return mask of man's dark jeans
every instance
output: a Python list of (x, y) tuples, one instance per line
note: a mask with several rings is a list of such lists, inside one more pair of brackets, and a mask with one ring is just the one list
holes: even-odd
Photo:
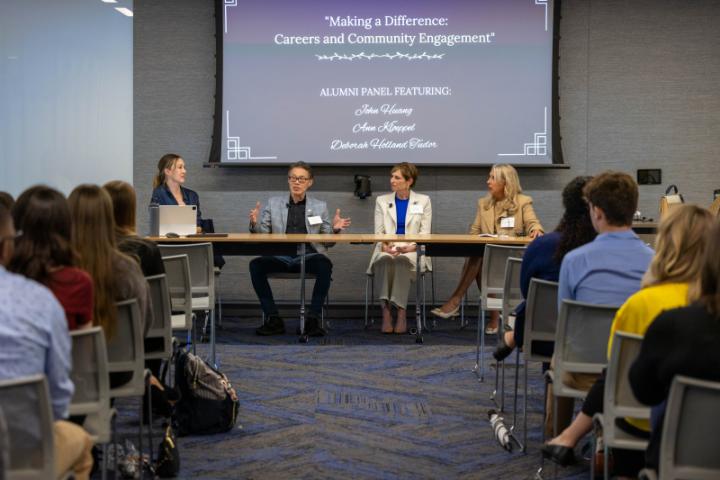
[[(278, 313), (267, 276), (272, 273), (300, 273), (300, 256), (264, 256), (253, 259), (249, 266), (252, 283), (261, 304), (262, 309), (266, 316)], [(325, 255), (314, 253), (306, 255), (305, 268), (306, 273), (315, 273), (316, 278), (312, 294), (310, 313), (320, 317), (323, 304), (330, 288), (332, 269), (332, 262)]]

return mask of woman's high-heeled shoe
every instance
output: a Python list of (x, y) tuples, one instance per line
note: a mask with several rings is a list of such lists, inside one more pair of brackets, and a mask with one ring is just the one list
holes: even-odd
[(459, 311), (460, 307), (459, 305), (452, 310), (448, 312), (444, 312), (440, 307), (432, 309), (431, 312), (432, 314), (440, 318), (446, 319), (450, 319), (451, 318), (459, 315)]

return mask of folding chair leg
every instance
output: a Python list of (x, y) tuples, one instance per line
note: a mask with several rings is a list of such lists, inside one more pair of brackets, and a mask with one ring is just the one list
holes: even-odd
[(370, 317), (370, 324), (374, 326), (374, 318), (373, 313), (372, 313), (375, 308), (376, 304), (376, 299), (374, 293), (374, 276), (371, 280), (371, 286), (370, 284), (371, 289), (370, 306), (371, 304)]
[[(528, 360), (525, 356), (524, 376), (524, 380), (523, 415), (523, 452), (527, 452), (528, 426), (527, 422), (528, 418), (528, 414), (527, 410), (528, 406)], [(519, 349), (519, 345), (515, 347)]]
[(191, 340), (192, 350), (193, 354), (196, 354), (196, 343), (197, 339), (196, 324), (197, 316), (194, 312), (192, 315), (191, 336)]
[(215, 318), (215, 314), (214, 310), (210, 310), (208, 317), (210, 322), (210, 332), (211, 354), (211, 364), (217, 369), (216, 352), (216, 339)]
[(364, 328), (367, 329), (368, 328), (369, 306), (369, 287), (370, 277), (366, 275), (365, 294), (364, 324)]
[(480, 334), (481, 328), (480, 324), (481, 320), (478, 316), (477, 322), (477, 326), (476, 349), (476, 362), (474, 366), (473, 371), (478, 378), (480, 375)]
[(143, 457), (143, 440), (144, 432), (142, 418), (143, 403), (142, 400), (139, 404), (139, 434), (138, 441), (139, 439), (138, 448), (138, 467), (140, 475), (141, 480), (144, 478), (144, 471), (142, 459)]
[(220, 283), (220, 274), (215, 275), (215, 292), (217, 299), (217, 311), (218, 309), (217, 326), (218, 328), (222, 328), (222, 303)]
[(480, 382), (484, 382), (484, 358), (485, 336), (485, 311), (481, 307), (480, 311), (481, 321), (481, 327), (479, 332), (480, 342), (480, 348), (481, 352), (478, 352), (480, 359)]
[(149, 461), (152, 466), (153, 464), (153, 446), (152, 425), (153, 421), (152, 410), (152, 391), (150, 377), (151, 379), (151, 373), (148, 371), (146, 371), (146, 378), (145, 387), (148, 394), (148, 400), (147, 404), (148, 412), (148, 430), (149, 452)]
[(101, 447), (102, 453), (101, 475), (101, 479), (103, 480), (107, 480), (107, 444), (104, 443)]
[(117, 415), (113, 415), (112, 424), (112, 434), (114, 449), (114, 478), (117, 479), (119, 471), (118, 446), (117, 435), (117, 427), (116, 423)]

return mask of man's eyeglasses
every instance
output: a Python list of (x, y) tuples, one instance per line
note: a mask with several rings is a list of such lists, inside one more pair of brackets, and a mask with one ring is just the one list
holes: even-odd
[(297, 176), (289, 175), (287, 180), (291, 183), (298, 183), (302, 184), (306, 183), (309, 179), (308, 177), (301, 176)]

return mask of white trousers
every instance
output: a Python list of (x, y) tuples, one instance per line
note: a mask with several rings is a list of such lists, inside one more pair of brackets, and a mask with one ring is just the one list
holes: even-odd
[(409, 292), (411, 284), (416, 275), (416, 252), (411, 252), (393, 256), (388, 253), (381, 253), (373, 264), (373, 271), (377, 280), (380, 284), (379, 297), (380, 300), (388, 301), (400, 308), (406, 309)]

